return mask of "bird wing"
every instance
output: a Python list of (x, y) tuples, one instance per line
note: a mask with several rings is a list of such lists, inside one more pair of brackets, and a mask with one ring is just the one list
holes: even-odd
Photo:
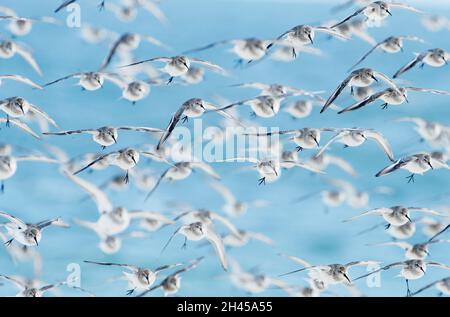
[(54, 13), (56, 13), (73, 3), (77, 1), (78, 0), (67, 0), (65, 1), (59, 6), (55, 9)]
[(98, 162), (106, 158), (110, 157), (119, 153), (118, 151), (117, 151), (102, 155), (98, 157), (94, 160), (92, 161), (87, 165), (73, 173), (73, 175), (79, 174), (80, 173), (92, 166)]
[(424, 213), (427, 213), (439, 216), (446, 216), (436, 211), (429, 208), (419, 207), (408, 207), (409, 210), (412, 210)]
[(10, 74), (11, 75), (0, 75), (0, 80), (5, 79), (10, 79), (16, 81), (21, 82), (30, 86), (37, 89), (42, 90), (43, 88), (43, 87), (33, 82), (33, 81), (26, 77), (18, 75), (14, 75)]
[(9, 221), (13, 223), (20, 229), (25, 229), (27, 226), (27, 224), (18, 218), (2, 211), (0, 211), (0, 216), (5, 218), (9, 220)]
[(18, 128), (31, 135), (37, 139), (40, 139), (40, 136), (29, 127), (28, 125), (21, 121), (16, 119), (12, 119), (0, 118), (0, 123), (3, 123), (8, 122), (12, 124)]
[(207, 175), (212, 177), (218, 180), (221, 178), (220, 175), (218, 175), (210, 165), (200, 161), (198, 162), (190, 162), (191, 167), (194, 168), (199, 169), (206, 173)]
[(17, 53), (34, 69), (41, 77), (42, 75), (42, 73), (40, 68), (38, 64), (34, 58), (30, 50), (16, 43), (15, 43), (17, 51)]
[(167, 24), (168, 22), (167, 18), (164, 13), (156, 4), (151, 1), (147, 0), (138, 0), (140, 6), (144, 9), (149, 12), (160, 22), (164, 24)]
[(227, 71), (218, 65), (211, 62), (195, 58), (189, 58), (189, 60), (193, 63), (199, 64), (213, 71), (222, 75), (228, 75)]
[(210, 213), (212, 220), (216, 220), (220, 222), (226, 227), (227, 227), (230, 232), (238, 236), (240, 235), (239, 231), (233, 223), (228, 219), (216, 213), (212, 212)]
[(144, 127), (125, 126), (120, 126), (122, 127), (118, 127), (115, 129), (122, 130), (133, 131), (151, 133), (162, 133), (166, 131), (158, 128)]
[(329, 163), (337, 166), (346, 172), (353, 176), (357, 176), (358, 174), (351, 164), (345, 160), (340, 157), (329, 155), (327, 155), (328, 159), (329, 159)]
[(366, 6), (359, 9), (352, 14), (341, 21), (337, 23), (332, 26), (331, 27), (331, 28), (335, 28), (343, 24), (352, 18), (362, 13), (367, 7), (368, 6)]
[(36, 113), (42, 117), (47, 121), (54, 126), (54, 127), (59, 128), (55, 121), (45, 112), (37, 106), (33, 104), (30, 103), (30, 108), (33, 113)]
[(0, 274), (0, 278), (1, 277), (11, 282), (17, 286), (20, 290), (22, 290), (26, 289), (27, 285), (23, 283), (23, 282), (16, 278), (5, 275)]
[(227, 204), (231, 204), (229, 205), (236, 203), (236, 200), (234, 196), (230, 190), (224, 185), (218, 182), (214, 181), (215, 182), (210, 182), (209, 185), (221, 195), (224, 199), (226, 203)]
[(283, 253), (279, 253), (279, 255), (280, 255), (287, 258), (296, 263), (305, 267), (311, 267), (314, 266), (310, 263), (298, 257), (284, 254)]
[(138, 271), (138, 267), (134, 266), (135, 265), (123, 264), (107, 262), (102, 262), (90, 261), (84, 260), (86, 261), (82, 261), (86, 263), (101, 265), (106, 266), (114, 266), (123, 267), (128, 269), (131, 271), (136, 272)]
[(219, 45), (229, 43), (233, 41), (234, 40), (221, 40), (223, 41), (219, 41), (211, 43), (207, 45), (189, 50), (182, 52), (182, 54), (190, 54), (196, 52), (202, 51), (207, 49), (212, 48)]
[(405, 87), (405, 89), (412, 91), (421, 92), (425, 92), (429, 93), (436, 94), (450, 95), (450, 92), (448, 91), (432, 89), (425, 88), (411, 87)]
[(79, 73), (68, 74), (70, 75), (65, 76), (48, 83), (44, 84), (43, 87), (46, 87), (54, 84), (67, 79), (72, 78), (78, 77), (82, 75), (84, 73), (77, 72)]
[(170, 136), (179, 121), (185, 110), (185, 105), (183, 104), (175, 113), (172, 117), (165, 131), (158, 142), (157, 149), (159, 149), (163, 144)]
[(350, 40), (350, 38), (344, 35), (336, 30), (332, 28), (321, 26), (317, 26), (319, 27), (313, 27), (314, 30), (318, 32), (322, 32), (333, 36), (336, 37), (340, 38), (344, 40)]
[(328, 141), (318, 152), (315, 156), (315, 157), (319, 157), (332, 143), (344, 135), (344, 134), (349, 133), (348, 130), (344, 130), (339, 132)]
[(388, 156), (389, 160), (394, 161), (394, 155), (391, 147), (388, 141), (383, 136), (381, 133), (369, 130), (365, 130), (367, 131), (364, 131), (364, 135), (368, 138), (374, 140), (381, 148), (385, 153)]
[(76, 184), (86, 191), (96, 204), (99, 213), (106, 213), (110, 212), (113, 208), (113, 206), (106, 194), (95, 185), (69, 172), (65, 171), (63, 173), (71, 180)]
[(45, 132), (42, 134), (47, 135), (59, 135), (57, 136), (66, 135), (76, 134), (87, 133), (93, 133), (97, 131), (96, 129), (82, 129), (78, 130), (71, 130), (55, 132)]
[(346, 78), (342, 81), (332, 94), (327, 100), (321, 110), (320, 113), (324, 112), (335, 100), (342, 92), (344, 89), (350, 82), (353, 77), (354, 74), (352, 73)]
[(375, 244), (371, 244), (374, 246), (395, 246), (399, 247), (404, 250), (408, 250), (412, 248), (412, 245), (406, 242), (400, 241), (391, 241), (393, 242), (388, 242)]
[(411, 11), (417, 13), (423, 14), (424, 12), (413, 7), (407, 4), (403, 3), (388, 3), (389, 7), (401, 9)]
[(226, 271), (228, 266), (225, 252), (225, 248), (222, 239), (209, 227), (207, 230), (206, 238), (213, 246), (217, 255), (218, 256), (223, 269)]
[(371, 215), (379, 215), (384, 214), (382, 213), (390, 210), (387, 208), (377, 208), (370, 210), (355, 216), (347, 219), (342, 222), (349, 222), (360, 218), (364, 216)]
[(393, 78), (397, 78), (398, 77), (404, 73), (411, 69), (419, 63), (424, 59), (427, 53), (424, 53), (416, 55), (414, 59), (405, 65), (400, 68), (393, 76)]
[(412, 157), (407, 157), (398, 160), (392, 164), (384, 168), (378, 172), (375, 176), (378, 177), (383, 176), (387, 174), (391, 173), (397, 170), (412, 160)]
[(385, 40), (383, 40), (375, 45), (364, 55), (349, 69), (351, 70), (353, 69), (362, 62), (373, 52), (383, 44), (387, 41)]
[(180, 266), (181, 265), (182, 265), (181, 263), (177, 263), (175, 264), (165, 265), (158, 267), (154, 270), (155, 273), (163, 270), (169, 269)]

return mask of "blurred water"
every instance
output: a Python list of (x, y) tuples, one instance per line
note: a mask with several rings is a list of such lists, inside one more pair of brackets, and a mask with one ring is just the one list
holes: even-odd
[[(326, 53), (324, 57), (302, 54), (293, 63), (281, 63), (269, 59), (242, 70), (233, 68), (235, 56), (222, 47), (199, 53), (197, 57), (209, 60), (233, 71), (229, 78), (207, 73), (205, 82), (195, 86), (169, 86), (155, 87), (148, 98), (134, 106), (122, 99), (116, 86), (106, 85), (101, 91), (84, 92), (69, 80), (40, 92), (12, 82), (5, 82), (0, 89), (0, 99), (20, 95), (45, 109), (65, 129), (97, 127), (104, 125), (137, 125), (165, 127), (171, 114), (188, 98), (198, 97), (210, 100), (217, 93), (232, 100), (252, 97), (255, 91), (226, 87), (234, 83), (253, 81), (280, 83), (309, 90), (332, 90), (346, 75), (347, 69), (370, 48), (368, 44), (356, 39), (349, 42), (330, 40), (319, 34), (314, 44)], [(402, 251), (394, 247), (367, 247), (368, 243), (389, 241), (390, 237), (380, 228), (366, 235), (356, 236), (357, 232), (378, 223), (380, 219), (371, 217), (349, 224), (340, 221), (362, 211), (345, 207), (337, 208), (326, 214), (320, 200), (315, 197), (298, 204), (291, 203), (294, 198), (323, 188), (323, 181), (302, 170), (289, 170), (278, 182), (265, 186), (257, 186), (257, 174), (238, 170), (241, 164), (214, 164), (224, 182), (241, 199), (269, 199), (271, 207), (251, 211), (234, 221), (239, 227), (265, 233), (277, 242), (274, 249), (253, 241), (243, 249), (231, 249), (228, 253), (247, 269), (257, 266), (262, 273), (274, 276), (296, 268), (294, 264), (277, 256), (278, 251), (296, 255), (317, 264), (338, 263), (367, 259), (391, 263), (402, 259)], [(167, 0), (160, 5), (171, 21), (167, 27), (162, 26), (146, 12), (141, 12), (132, 24), (119, 23), (110, 12), (98, 12), (95, 1), (80, 0), (82, 7), (82, 22), (103, 26), (118, 32), (132, 31), (150, 34), (174, 48), (173, 54), (219, 40), (250, 37), (271, 38), (298, 24), (323, 22), (334, 18), (328, 10), (329, 4), (306, 1), (286, 1), (279, 5), (274, 1), (247, 1), (227, 0), (203, 1)], [(164, 254), (160, 255), (161, 248), (175, 228), (165, 228), (145, 240), (135, 239), (125, 241), (120, 254), (104, 256), (96, 246), (98, 241), (95, 234), (75, 225), (69, 229), (49, 228), (38, 248), (44, 259), (43, 281), (54, 282), (65, 278), (67, 263), (80, 263), (82, 268), (82, 286), (99, 295), (123, 296), (126, 286), (125, 282), (104, 282), (120, 273), (120, 269), (98, 267), (81, 263), (85, 259), (129, 263), (150, 267), (192, 259), (202, 254), (210, 255), (197, 269), (185, 274), (179, 296), (227, 296), (248, 295), (232, 286), (209, 247), (198, 248), (196, 243), (190, 243), (187, 250), (181, 250), (182, 238), (176, 239)], [(396, 155), (430, 150), (407, 123), (399, 124), (392, 121), (400, 116), (412, 115), (449, 124), (448, 97), (423, 94), (411, 94), (409, 104), (383, 111), (375, 106), (340, 116), (331, 110), (319, 115), (317, 107), (311, 116), (302, 120), (293, 120), (283, 112), (273, 119), (255, 119), (259, 124), (287, 129), (307, 127), (349, 127), (358, 126), (377, 129), (389, 139)], [(57, 216), (70, 220), (76, 218), (95, 220), (98, 214), (92, 201), (80, 202), (83, 192), (59, 174), (54, 166), (30, 163), (20, 163), (17, 174), (6, 182), (6, 193), (0, 196), (0, 208), (31, 222)], [(433, 206), (448, 204), (448, 200), (436, 200), (431, 197), (449, 191), (448, 171), (430, 171), (423, 177), (416, 177), (416, 183), (407, 185), (404, 171), (378, 179), (373, 175), (388, 163), (383, 153), (370, 141), (363, 146), (345, 150), (335, 145), (333, 152), (353, 163), (360, 175), (356, 180), (331, 167), (329, 175), (350, 180), (361, 190), (370, 190), (381, 185), (395, 188), (393, 196), (371, 194), (370, 206), (413, 205)], [(15, 73), (25, 75), (38, 82), (46, 82), (73, 72), (97, 69), (109, 49), (106, 45), (94, 46), (83, 43), (77, 30), (59, 26), (36, 24), (32, 33), (20, 39), (33, 48), (44, 73), (44, 78), (38, 78), (24, 61), (17, 57), (9, 60), (0, 59), (1, 73)], [(412, 34), (427, 39), (427, 44), (409, 42), (405, 43), (405, 53), (393, 54), (374, 53), (366, 60), (365, 65), (390, 75), (413, 57), (412, 53), (435, 47), (448, 48), (449, 32), (428, 33), (421, 25), (415, 14), (397, 10), (384, 27), (371, 29), (371, 33), (378, 41), (392, 35)], [(143, 203), (144, 194), (135, 190), (117, 193), (109, 192), (112, 201), (130, 209), (141, 208), (167, 212), (167, 201), (177, 200), (219, 211), (223, 200), (206, 183), (200, 172), (183, 181), (162, 185), (148, 202)], [(31, 149), (42, 149), (45, 142), (60, 146), (72, 156), (100, 150), (88, 137), (76, 136), (46, 138), (44, 142), (35, 140), (14, 129), (1, 129), (0, 141)], [(450, 90), (448, 67), (411, 70), (403, 77), (418, 86)], [(23, 16), (51, 15), (63, 20), (67, 13), (52, 14), (58, 1), (39, 1), (39, 7), (34, 0), (7, 1), (1, 0), (0, 4), (14, 8)], [(394, 278), (398, 269), (382, 273), (382, 288), (367, 288), (363, 281), (357, 284), (366, 295), (404, 296), (404, 279)], [(0, 273), (32, 276), (31, 265), (13, 265), (4, 250), (0, 250)], [(124, 133), (114, 149), (149, 141), (146, 135)], [(119, 171), (113, 167), (105, 170), (81, 176), (100, 185)], [(431, 267), (425, 277), (410, 284), (416, 289), (449, 273)], [(431, 246), (431, 259), (449, 264), (448, 244)], [(136, 53), (137, 59), (166, 55), (165, 51), (143, 43)], [(433, 12), (449, 16), (449, 6), (433, 6)], [(295, 274), (285, 280), (304, 284), (304, 274)], [(0, 290), (0, 295), (12, 295), (15, 291), (6, 283)], [(217, 117), (204, 116), (203, 125), (217, 124)], [(421, 233), (420, 226), (411, 242), (423, 241), (426, 237)], [(281, 290), (267, 290), (263, 295), (282, 296)], [(365, 272), (363, 268), (351, 269), (351, 275), (355, 277)], [(161, 171), (166, 167), (158, 163), (150, 163), (151, 168)], [(349, 104), (349, 97), (343, 96), (338, 102), (344, 105)], [(341, 294), (348, 294), (339, 287), (332, 287)], [(343, 17), (347, 12), (341, 12), (336, 18)], [(65, 290), (64, 294), (78, 295)], [(299, 153), (304, 157), (313, 153)]]

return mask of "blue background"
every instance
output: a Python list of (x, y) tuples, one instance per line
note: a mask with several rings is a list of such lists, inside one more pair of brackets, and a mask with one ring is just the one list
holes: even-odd
[[(0, 89), (0, 99), (20, 95), (45, 109), (63, 129), (87, 128), (108, 125), (138, 125), (164, 128), (171, 114), (187, 99), (197, 97), (209, 100), (217, 94), (235, 101), (254, 96), (256, 91), (226, 87), (230, 84), (255, 81), (284, 84), (308, 90), (326, 90), (325, 98), (347, 74), (347, 69), (371, 47), (357, 38), (347, 42), (329, 40), (322, 34), (318, 34), (314, 44), (326, 53), (323, 57), (299, 53), (298, 59), (288, 64), (267, 59), (247, 69), (233, 69), (235, 56), (227, 51), (225, 46), (198, 53), (196, 57), (212, 61), (232, 71), (232, 77), (223, 77), (207, 72), (205, 81), (195, 86), (169, 86), (153, 87), (149, 96), (134, 107), (120, 97), (120, 89), (110, 84), (95, 92), (84, 92), (70, 80), (40, 91), (12, 82), (4, 82)], [(276, 254), (280, 251), (298, 256), (316, 264), (341, 263), (368, 259), (390, 263), (403, 259), (403, 250), (393, 247), (369, 247), (365, 244), (391, 240), (382, 228), (360, 237), (356, 233), (382, 221), (374, 216), (351, 223), (341, 223), (344, 219), (363, 211), (344, 206), (325, 214), (320, 200), (316, 197), (297, 204), (292, 203), (292, 199), (325, 187), (320, 178), (298, 169), (285, 172), (280, 180), (267, 186), (257, 186), (257, 173), (240, 171), (238, 163), (213, 165), (237, 197), (244, 200), (265, 199), (272, 201), (268, 208), (252, 210), (234, 221), (239, 228), (267, 233), (276, 243), (274, 249), (256, 241), (228, 253), (247, 269), (257, 266), (260, 272), (274, 277), (297, 266)], [(345, 16), (349, 11), (332, 15), (329, 10), (330, 3), (310, 1), (248, 1), (226, 0), (203, 1), (166, 0), (160, 5), (170, 21), (168, 26), (161, 25), (147, 12), (141, 11), (133, 23), (121, 23), (109, 12), (98, 12), (95, 1), (80, 0), (82, 21), (109, 28), (117, 32), (133, 31), (151, 35), (174, 48), (171, 53), (144, 43), (134, 52), (137, 59), (174, 54), (218, 40), (249, 37), (272, 38), (297, 24), (316, 24)], [(189, 243), (187, 250), (181, 250), (182, 238), (177, 238), (162, 256), (159, 251), (175, 228), (169, 227), (151, 235), (149, 239), (126, 240), (119, 254), (104, 256), (96, 246), (98, 241), (94, 233), (74, 225), (69, 229), (50, 228), (46, 230), (38, 249), (44, 259), (43, 281), (52, 282), (66, 279), (66, 265), (72, 262), (80, 263), (82, 268), (82, 286), (98, 295), (123, 296), (127, 285), (122, 281), (107, 283), (108, 278), (120, 275), (120, 269), (97, 267), (81, 263), (85, 259), (128, 263), (150, 267), (192, 259), (203, 254), (209, 255), (202, 265), (184, 276), (179, 296), (246, 296), (245, 292), (235, 288), (218, 264), (210, 249), (197, 248), (196, 243)], [(318, 114), (319, 108), (308, 118), (293, 121), (284, 111), (271, 119), (255, 119), (259, 124), (287, 129), (307, 127), (356, 127), (375, 128), (388, 138), (396, 156), (430, 150), (407, 123), (395, 124), (394, 119), (404, 116), (416, 116), (449, 124), (449, 99), (445, 96), (411, 93), (408, 104), (382, 111), (376, 105), (338, 117), (334, 111)], [(0, 196), (0, 208), (31, 222), (61, 215), (67, 221), (76, 218), (95, 220), (98, 216), (94, 203), (90, 201), (80, 202), (83, 192), (59, 174), (55, 166), (31, 163), (19, 163), (17, 174), (6, 182), (6, 193)], [(329, 175), (349, 180), (359, 189), (369, 191), (380, 185), (392, 187), (395, 191), (391, 196), (372, 194), (369, 207), (400, 205), (416, 205), (435, 207), (448, 204), (448, 200), (434, 198), (449, 190), (448, 172), (443, 170), (429, 172), (416, 178), (416, 184), (406, 184), (404, 171), (377, 179), (373, 175), (388, 163), (384, 155), (373, 142), (367, 142), (364, 146), (345, 150), (336, 146), (332, 153), (343, 157), (353, 164), (360, 175), (356, 180), (334, 168), (328, 170)], [(21, 74), (43, 83), (73, 72), (97, 69), (109, 49), (107, 44), (91, 45), (83, 42), (77, 29), (36, 23), (32, 32), (20, 40), (31, 46), (45, 77), (39, 78), (21, 58), (0, 59), (0, 72)], [(412, 34), (426, 39), (428, 44), (405, 41), (405, 52), (396, 54), (373, 53), (363, 64), (390, 75), (413, 57), (412, 53), (435, 47), (449, 49), (449, 31), (428, 32), (414, 13), (396, 10), (384, 27), (369, 29), (372, 36), (379, 41), (391, 35)], [(162, 185), (150, 200), (143, 204), (143, 193), (135, 190), (108, 193), (113, 203), (132, 209), (149, 209), (159, 211), (171, 211), (166, 202), (176, 200), (219, 212), (223, 201), (207, 184), (200, 172), (185, 180)], [(45, 149), (44, 142), (60, 146), (72, 157), (100, 149), (88, 136), (58, 137), (37, 141), (14, 129), (1, 128), (0, 141), (29, 149)], [(402, 77), (416, 86), (450, 90), (448, 67), (438, 68), (413, 69)], [(64, 21), (67, 13), (52, 14), (59, 1), (3, 0), (0, 4), (14, 8), (22, 16), (50, 15)], [(365, 294), (375, 296), (403, 296), (405, 291), (404, 280), (396, 277), (398, 269), (382, 273), (382, 287), (368, 289), (362, 281), (356, 284)], [(13, 265), (4, 250), (0, 249), (0, 273), (32, 276), (31, 264)], [(121, 133), (119, 144), (108, 149), (115, 150), (131, 144), (155, 142), (143, 133)], [(413, 290), (450, 274), (444, 270), (430, 268), (425, 277), (411, 283)], [(99, 185), (120, 171), (116, 167), (81, 176)], [(450, 264), (448, 245), (432, 245), (430, 259)], [(449, 16), (449, 5), (418, 6), (424, 10)], [(284, 278), (293, 284), (305, 284), (303, 273)], [(14, 295), (15, 291), (7, 282), (0, 290), (1, 295)], [(204, 125), (216, 125), (219, 119), (213, 115), (204, 116)], [(419, 227), (411, 243), (426, 240)], [(347, 93), (338, 100), (338, 104), (347, 105), (352, 101)], [(268, 289), (263, 295), (282, 296), (283, 291)], [(354, 277), (365, 272), (364, 268), (353, 268), (349, 273)], [(153, 162), (148, 166), (163, 172), (164, 165)], [(348, 294), (339, 286), (331, 287), (342, 295)], [(62, 294), (80, 295), (65, 289)], [(304, 152), (301, 157), (310, 156), (315, 152)], [(246, 109), (239, 111), (246, 118)]]

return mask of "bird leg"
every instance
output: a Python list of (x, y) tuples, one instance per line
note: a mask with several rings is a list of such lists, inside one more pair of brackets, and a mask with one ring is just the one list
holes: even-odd
[(425, 64), (423, 62), (420, 66), (421, 69), (423, 69)]
[(134, 293), (135, 289), (136, 288), (128, 290), (127, 289), (126, 295), (129, 296)]
[(408, 183), (413, 182), (414, 184), (415, 180), (414, 178), (415, 174), (411, 174), (410, 176), (406, 177), (408, 179)]
[(5, 185), (3, 180), (0, 185), (0, 191), (3, 195), (5, 189)]
[(182, 119), (182, 122), (183, 124), (188, 121), (188, 117), (186, 116), (185, 115)]
[(407, 294), (406, 297), (410, 297), (411, 296), (411, 292), (409, 286), (409, 281), (410, 280), (406, 279), (407, 290)]
[(292, 57), (295, 59), (297, 56), (295, 48), (293, 46), (292, 51)]
[(391, 223), (390, 225), (389, 223), (385, 225), (385, 228), (386, 230), (390, 228), (391, 227)]
[(354, 89), (352, 85), (351, 88), (351, 92), (350, 90), (352, 97), (354, 94)]
[(258, 180), (258, 185), (264, 184), (265, 185), (266, 184), (265, 179), (265, 177), (263, 177)]
[(182, 246), (182, 249), (186, 249), (187, 247), (187, 237), (185, 237), (184, 242)]
[(381, 107), (383, 110), (387, 109), (388, 105), (388, 103), (385, 103), (381, 105)]
[(302, 151), (303, 151), (303, 147), (299, 146), (296, 147), (297, 152)]
[(11, 239), (7, 241), (4, 243), (6, 247), (7, 246), (11, 246), (9, 245), (13, 242), (14, 238), (11, 238)]
[(100, 12), (101, 11), (105, 8), (105, 0), (102, 0), (99, 4), (98, 7)]
[(136, 101), (132, 101), (132, 104), (133, 106), (136, 105)]
[(125, 184), (128, 184), (129, 180), (129, 174), (128, 169), (125, 175), (123, 180)]
[(250, 117), (253, 118), (251, 119), (256, 118), (256, 113), (255, 112), (251, 112), (250, 115)]
[(6, 127), (10, 127), (10, 120), (9, 115), (7, 115), (6, 126)]
[(167, 84), (168, 85), (173, 81), (174, 77), (172, 76), (171, 76), (168, 81)]
[(105, 150), (106, 146), (101, 146), (101, 149), (104, 150)]
[[(243, 59), (237, 59), (235, 62), (235, 66), (234, 66), (235, 68), (242, 67), (243, 63)], [(249, 63), (251, 62), (250, 60)]]

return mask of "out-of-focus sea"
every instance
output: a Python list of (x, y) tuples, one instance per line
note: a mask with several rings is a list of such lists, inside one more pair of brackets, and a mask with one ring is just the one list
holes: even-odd
[[(276, 183), (258, 187), (256, 173), (239, 169), (246, 164), (213, 164), (225, 183), (240, 200), (266, 199), (272, 202), (267, 208), (249, 210), (244, 216), (233, 220), (239, 228), (266, 233), (277, 243), (273, 248), (253, 241), (243, 248), (230, 249), (228, 253), (246, 269), (257, 268), (260, 272), (274, 277), (296, 268), (295, 264), (279, 256), (278, 252), (296, 255), (315, 264), (344, 263), (356, 260), (375, 260), (387, 263), (403, 260), (403, 250), (393, 247), (374, 247), (367, 244), (392, 240), (382, 227), (363, 235), (356, 234), (380, 222), (381, 218), (370, 216), (351, 223), (342, 223), (342, 220), (373, 207), (400, 205), (438, 207), (450, 203), (439, 195), (449, 191), (449, 171), (437, 170), (416, 177), (415, 184), (406, 184), (405, 170), (378, 179), (373, 175), (389, 163), (374, 142), (367, 142), (362, 147), (347, 149), (334, 145), (331, 152), (353, 163), (360, 176), (354, 179), (332, 166), (328, 171), (329, 176), (350, 180), (357, 189), (370, 191), (381, 185), (395, 189), (391, 195), (371, 194), (368, 209), (356, 210), (344, 205), (326, 212), (319, 196), (294, 204), (294, 198), (325, 188), (321, 178), (299, 169), (288, 170)], [(148, 97), (134, 106), (120, 98), (120, 90), (111, 83), (94, 92), (82, 91), (72, 79), (40, 91), (12, 82), (4, 82), (0, 88), (0, 99), (20, 95), (43, 108), (65, 129), (91, 128), (106, 125), (133, 125), (165, 127), (172, 113), (188, 98), (198, 97), (210, 100), (217, 94), (234, 101), (254, 96), (256, 91), (228, 87), (230, 84), (255, 81), (284, 84), (308, 90), (325, 90), (325, 98), (347, 74), (348, 68), (371, 47), (357, 38), (347, 42), (329, 39), (318, 33), (314, 45), (324, 51), (324, 56), (301, 54), (293, 62), (285, 63), (267, 59), (245, 69), (233, 68), (235, 56), (229, 52), (226, 45), (196, 54), (198, 58), (210, 60), (230, 70), (230, 78), (207, 72), (205, 82), (191, 86), (174, 85), (154, 87)], [(118, 32), (132, 31), (151, 35), (174, 48), (171, 53), (144, 43), (135, 51), (136, 59), (175, 54), (219, 40), (251, 37), (272, 38), (297, 24), (317, 24), (346, 16), (350, 10), (331, 15), (331, 2), (311, 1), (165, 0), (160, 5), (171, 23), (162, 25), (146, 12), (140, 12), (134, 22), (127, 24), (118, 21), (110, 11), (98, 12), (95, 1), (80, 0), (82, 22), (105, 27)], [(154, 267), (163, 264), (190, 260), (203, 254), (208, 256), (199, 267), (184, 276), (179, 296), (246, 296), (245, 292), (235, 288), (226, 273), (222, 271), (211, 249), (190, 241), (186, 250), (181, 249), (182, 237), (176, 238), (163, 255), (160, 250), (176, 227), (167, 227), (145, 239), (125, 240), (119, 254), (104, 256), (97, 247), (98, 239), (94, 233), (73, 224), (70, 229), (47, 228), (38, 249), (44, 260), (42, 279), (49, 283), (65, 279), (69, 262), (81, 264), (81, 286), (99, 295), (122, 296), (127, 288), (125, 281), (110, 281), (120, 275), (121, 269), (83, 264), (83, 260), (108, 261)], [(430, 150), (408, 123), (398, 123), (393, 120), (403, 116), (416, 116), (449, 124), (449, 100), (447, 96), (410, 93), (409, 103), (382, 111), (377, 104), (345, 115), (330, 111), (320, 114), (317, 106), (309, 118), (294, 120), (282, 111), (273, 119), (255, 119), (259, 124), (290, 129), (306, 127), (363, 127), (376, 129), (389, 139), (396, 156)], [(51, 165), (22, 162), (14, 177), (6, 182), (5, 194), (0, 195), (0, 208), (32, 223), (59, 215), (68, 221), (78, 218), (95, 220), (99, 213), (91, 200), (80, 201), (85, 193), (59, 174), (56, 167)], [(41, 84), (70, 73), (97, 69), (110, 48), (107, 44), (91, 45), (83, 42), (76, 28), (35, 23), (32, 33), (19, 40), (32, 47), (45, 75), (39, 78), (21, 58), (0, 59), (0, 72), (26, 75)], [(374, 38), (380, 40), (392, 35), (414, 35), (426, 39), (426, 44), (409, 41), (405, 43), (405, 52), (396, 54), (375, 52), (362, 64), (390, 75), (413, 57), (413, 53), (436, 47), (449, 48), (450, 31), (429, 32), (421, 24), (417, 14), (396, 9), (383, 26), (369, 29)], [(142, 202), (145, 194), (134, 189), (123, 192), (107, 192), (113, 203), (132, 209), (149, 209), (157, 211), (170, 211), (167, 202), (176, 200), (220, 212), (223, 201), (208, 185), (202, 173), (195, 173), (184, 181), (163, 184), (147, 203)], [(45, 149), (44, 142), (62, 147), (72, 157), (101, 150), (88, 136), (55, 137), (37, 141), (15, 129), (1, 128), (0, 141), (28, 149)], [(433, 68), (426, 67), (406, 73), (403, 78), (416, 86), (450, 90), (449, 67)], [(398, 268), (381, 273), (381, 287), (368, 288), (362, 280), (356, 284), (364, 294), (374, 296), (405, 296), (405, 281), (397, 276)], [(68, 12), (52, 13), (59, 1), (1, 0), (0, 4), (11, 7), (24, 16), (50, 15), (64, 21)], [(33, 276), (31, 264), (14, 265), (2, 246), (0, 252), (0, 274)], [(106, 151), (140, 143), (156, 142), (144, 134), (123, 132), (118, 143)], [(426, 276), (410, 283), (413, 289), (449, 275), (448, 271), (429, 267)], [(119, 171), (116, 167), (80, 175), (100, 185)], [(450, 264), (448, 243), (430, 247), (430, 259)], [(450, 7), (445, 2), (428, 7), (425, 2), (414, 4), (425, 11), (450, 16)], [(293, 284), (305, 284), (305, 272), (283, 278)], [(8, 282), (0, 287), (0, 295), (13, 295), (16, 291)], [(408, 242), (420, 242), (426, 239), (419, 223), (415, 236)], [(203, 125), (217, 125), (218, 116), (204, 116)], [(352, 100), (346, 92), (336, 103), (348, 106)], [(166, 167), (160, 163), (152, 162), (147, 165), (160, 173)], [(283, 296), (283, 291), (269, 289), (260, 295)], [(350, 275), (355, 277), (365, 272), (365, 268), (351, 268)], [(340, 286), (332, 286), (332, 290), (342, 295), (349, 294)], [(0, 21), (1, 33), (7, 34), (5, 21)], [(62, 294), (79, 295), (76, 291), (62, 289)], [(304, 158), (315, 153), (306, 150), (299, 155)], [(248, 117), (248, 109), (240, 109), (241, 116)]]

